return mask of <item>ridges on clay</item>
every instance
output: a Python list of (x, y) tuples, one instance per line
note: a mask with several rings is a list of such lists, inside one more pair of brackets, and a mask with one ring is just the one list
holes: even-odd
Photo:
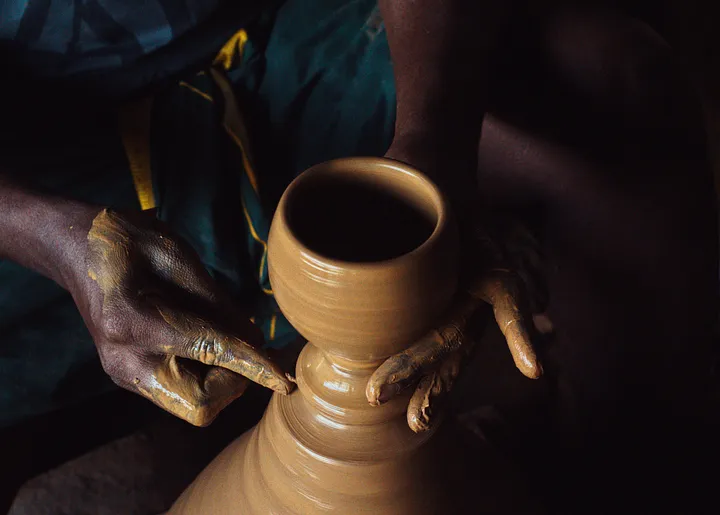
[[(457, 236), (446, 214), (444, 200), (432, 183), (411, 168), (383, 159), (344, 159), (317, 166), (305, 173), (287, 190), (278, 207), (269, 238), (269, 275), (279, 306), (290, 322), (310, 341), (299, 358), (296, 371), (298, 390), (288, 396), (274, 396), (261, 422), (224, 451), (195, 481), (172, 508), (171, 514), (223, 513), (248, 515), (274, 513), (320, 514), (330, 510), (349, 515), (364, 513), (384, 515), (437, 513), (441, 481), (430, 480), (434, 471), (428, 442), (434, 431), (415, 433), (408, 427), (407, 410), (411, 395), (409, 390), (376, 407), (367, 398), (368, 381), (384, 359), (403, 350), (428, 331), (447, 309), (455, 291), (457, 279)], [(337, 220), (352, 218), (352, 202), (325, 202), (326, 222), (316, 212), (303, 219), (299, 210), (310, 198), (316, 208), (323, 204), (312, 192), (332, 195), (332, 182), (337, 177), (341, 190), (359, 177), (372, 194), (373, 188), (391, 192), (382, 202), (397, 201), (417, 213), (425, 226), (409, 232), (410, 240), (394, 247), (366, 252), (340, 237), (339, 248), (321, 238), (334, 239)], [(450, 365), (431, 384), (432, 389), (449, 382), (456, 371)], [(362, 234), (365, 243), (380, 244), (372, 234)], [(333, 218), (332, 208), (351, 210)], [(412, 212), (403, 213), (405, 224), (412, 222)], [(354, 251), (361, 254), (358, 259), (347, 259)], [(386, 205), (387, 213), (400, 211)], [(313, 189), (315, 179), (323, 187)]]

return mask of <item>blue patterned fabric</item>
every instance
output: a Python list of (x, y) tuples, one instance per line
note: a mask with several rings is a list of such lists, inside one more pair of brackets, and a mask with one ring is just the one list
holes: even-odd
[(267, 1), (254, 0), (0, 0), (0, 48), (6, 68), (10, 63), (20, 73), (86, 88), (90, 93), (105, 96), (126, 96), (187, 70), (189, 64), (198, 64), (227, 40), (237, 28), (251, 19)]
[[(167, 83), (168, 62), (158, 55), (177, 42), (164, 43), (163, 30), (142, 32), (138, 23), (134, 39), (157, 51), (136, 53), (137, 61), (156, 61), (156, 67), (144, 64), (152, 73), (138, 75), (131, 64), (114, 70), (131, 78), (120, 88), (115, 84), (105, 88), (103, 80), (82, 83), (102, 93), (117, 94), (147, 82), (147, 77), (161, 77), (162, 87), (147, 92), (153, 97), (150, 138), (153, 189), (160, 218), (191, 243), (212, 275), (241, 302), (250, 307), (270, 346), (282, 346), (296, 335), (278, 311), (267, 278), (263, 245), (278, 198), (293, 178), (309, 166), (332, 158), (355, 155), (383, 155), (393, 133), (395, 96), (392, 72), (384, 29), (375, 0), (286, 0), (279, 9), (267, 9), (250, 23), (219, 24), (224, 39), (211, 46), (201, 34), (184, 65), (182, 76)], [(68, 294), (50, 281), (11, 263), (0, 263), (0, 426), (5, 426), (114, 388), (100, 367), (93, 344)], [(76, 111), (62, 116), (88, 119), (79, 132), (69, 134), (63, 117), (50, 117), (41, 124), (29, 123), (26, 132), (16, 130), (0, 138), (2, 158), (16, 161), (34, 174), (24, 177), (57, 193), (115, 207), (139, 209), (117, 119)], [(241, 150), (224, 126), (225, 99), (207, 70), (227, 37), (245, 26), (249, 39), (241, 58), (223, 73), (232, 85), (249, 134), (258, 191), (251, 186)], [(128, 55), (119, 50), (135, 43), (119, 38), (107, 55)], [(92, 60), (87, 53), (73, 65), (80, 75)], [(13, 23), (0, 29), (5, 38), (22, 18), (15, 7)], [(194, 20), (207, 16), (212, 30), (213, 14), (197, 9)], [(194, 63), (196, 53), (206, 54), (201, 66)], [(109, 75), (114, 64), (109, 60), (102, 65)], [(4, 0), (1, 13), (8, 13), (8, 0)], [(140, 5), (133, 0), (124, 3), (129, 7)]]

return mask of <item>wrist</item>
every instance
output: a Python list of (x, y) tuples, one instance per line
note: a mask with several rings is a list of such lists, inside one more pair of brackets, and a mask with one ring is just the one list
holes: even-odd
[(48, 228), (51, 233), (48, 238), (52, 247), (46, 253), (52, 260), (48, 268), (52, 268), (46, 275), (71, 292), (76, 292), (78, 285), (88, 280), (88, 270), (86, 261), (87, 251), (87, 236), (95, 218), (102, 208), (100, 206), (62, 199), (55, 199), (52, 207), (51, 218)]
[(402, 123), (398, 120), (396, 124), (395, 133), (387, 155), (393, 153), (414, 156), (423, 156), (427, 160), (437, 161), (462, 159), (465, 163), (472, 162), (474, 167), (477, 160), (481, 130), (481, 123), (475, 124), (445, 121), (434, 123)]
[(53, 280), (70, 291), (77, 282), (85, 267), (86, 237), (93, 220), (100, 208), (89, 204), (60, 198), (32, 191), (0, 179), (0, 257), (12, 260)]
[(403, 162), (423, 172), (430, 178), (449, 196), (451, 201), (455, 204), (461, 194), (474, 194), (476, 190), (478, 140), (476, 138), (472, 143), (455, 140), (449, 140), (433, 132), (406, 134), (399, 137), (396, 136), (386, 154), (388, 158)]

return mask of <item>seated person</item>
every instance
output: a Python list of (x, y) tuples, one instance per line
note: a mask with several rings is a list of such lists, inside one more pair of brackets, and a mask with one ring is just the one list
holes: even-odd
[[(597, 458), (621, 436), (633, 442), (658, 420), (700, 418), (710, 388), (717, 268), (714, 196), (700, 108), (670, 48), (645, 24), (606, 10), (573, 8), (556, 3), (447, 0), (288, 0), (276, 6), (249, 7), (242, 2), (96, 2), (70, 7), (12, 0), (3, 4), (0, 37), (6, 66), (0, 187), (0, 304), (4, 341), (0, 355), (0, 424), (7, 425), (101, 392), (110, 384), (68, 380), (80, 370), (101, 365), (113, 381), (196, 425), (206, 425), (252, 381), (286, 394), (293, 385), (261, 348), (284, 346), (296, 336), (275, 305), (267, 275), (267, 234), (274, 205), (292, 177), (314, 163), (347, 155), (382, 155), (410, 164), (433, 178), (450, 198), (465, 234), (467, 278), (463, 288), (492, 303), (519, 370), (537, 381), (540, 401), (508, 412), (507, 435), (516, 435), (526, 460), (545, 459), (544, 448), (582, 448), (595, 437)], [(410, 352), (411, 360), (390, 357), (374, 376), (369, 402), (380, 403), (429, 373), (440, 398), (454, 381), (437, 373), (438, 361), (469, 348), (471, 340), (457, 341), (435, 341), (433, 352)], [(509, 210), (519, 216), (531, 237), (519, 246), (542, 248), (543, 263), (515, 251), (502, 218)], [(546, 347), (536, 347), (531, 312), (546, 312), (556, 329)], [(415, 431), (428, 428), (432, 408), (419, 406)], [(476, 246), (477, 226), (493, 245)], [(660, 440), (644, 438), (643, 453)]]

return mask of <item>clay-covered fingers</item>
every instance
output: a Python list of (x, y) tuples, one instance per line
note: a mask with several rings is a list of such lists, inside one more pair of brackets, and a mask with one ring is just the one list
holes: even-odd
[(407, 421), (410, 429), (417, 433), (429, 430), (439, 410), (442, 406), (447, 395), (451, 390), (455, 380), (460, 372), (463, 359), (462, 351), (455, 351), (448, 355), (439, 367), (422, 377), (409, 403), (407, 411)]
[(243, 393), (249, 382), (246, 378), (225, 368), (205, 366), (180, 359), (175, 356), (163, 356), (133, 367), (134, 376), (130, 385), (123, 385), (147, 398), (163, 409), (196, 426), (208, 426), (224, 408)]
[[(173, 235), (160, 222), (132, 213), (121, 214), (104, 210), (94, 220), (88, 235), (88, 275), (92, 283), (88, 291), (81, 292), (82, 306), (87, 305), (83, 315), (96, 343), (105, 369), (116, 383), (142, 394), (169, 411), (197, 425), (208, 424), (219, 411), (243, 392), (250, 380), (282, 393), (288, 393), (294, 386), (281, 369), (261, 351), (263, 340), (261, 333), (217, 286), (190, 245)], [(96, 295), (95, 283), (102, 294)]]
[(190, 311), (183, 305), (169, 301), (166, 296), (154, 293), (144, 294), (137, 314), (143, 317), (140, 331), (134, 335), (134, 340), (141, 343), (144, 351), (153, 355), (174, 356), (196, 361), (205, 365), (224, 368), (280, 393), (287, 394), (292, 390), (294, 385), (279, 366), (266, 355), (261, 348), (263, 341), (262, 334), (256, 326), (239, 315), (230, 327), (226, 321), (220, 322), (213, 318), (211, 312), (204, 317)]
[(161, 351), (166, 354), (197, 361), (208, 366), (220, 367), (241, 375), (256, 383), (280, 393), (287, 394), (293, 389), (294, 385), (279, 366), (274, 362), (259, 348), (263, 338), (258, 329), (248, 321), (242, 325), (242, 329), (231, 332), (224, 330), (201, 318), (173, 308), (157, 305), (157, 311), (165, 325), (166, 338)]
[(468, 349), (466, 344), (465, 329), (469, 318), (477, 308), (478, 303), (475, 299), (467, 298), (456, 305), (444, 324), (428, 333), (409, 348), (387, 359), (373, 374), (369, 380), (366, 389), (366, 396), (371, 405), (379, 405), (387, 401), (408, 387), (416, 383), (425, 375), (441, 365), (450, 354), (462, 351), (466, 353)]
[(539, 378), (542, 374), (542, 368), (532, 344), (530, 328), (534, 326), (533, 318), (523, 307), (522, 288), (517, 275), (507, 270), (493, 270), (485, 275), (473, 285), (471, 292), (473, 296), (482, 299), (492, 305), (495, 319), (506, 341), (516, 366), (526, 377), (534, 379)]
[[(190, 294), (191, 303), (181, 295), (171, 301), (170, 294), (146, 295), (144, 301), (154, 306), (165, 324), (175, 332), (168, 338), (172, 341), (171, 347), (163, 349), (166, 353), (201, 362), (206, 365), (226, 368), (275, 391), (286, 394), (293, 388), (293, 384), (284, 373), (261, 349), (263, 338), (258, 328), (247, 319), (242, 318), (241, 312), (216, 285), (196, 255), (185, 242), (163, 237), (157, 245), (161, 250), (155, 252), (156, 268), (172, 270), (171, 274), (163, 278)], [(204, 317), (194, 313), (201, 308)], [(193, 309), (186, 309), (191, 304)]]

